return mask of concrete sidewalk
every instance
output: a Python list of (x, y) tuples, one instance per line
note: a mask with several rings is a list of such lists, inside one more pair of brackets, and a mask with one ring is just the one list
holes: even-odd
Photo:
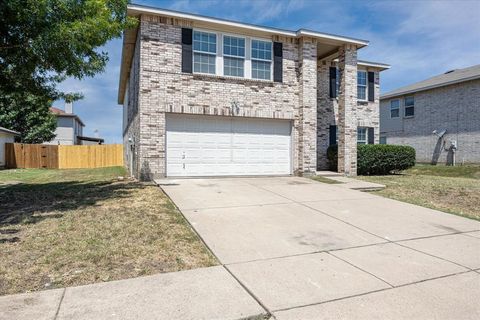
[(63, 319), (86, 319), (90, 320), (119, 319), (170, 319), (174, 320), (197, 319), (233, 319), (263, 319), (266, 312), (245, 290), (230, 274), (223, 266), (213, 267), (137, 278), (62, 289), (50, 290), (33, 293), (0, 297), (0, 319), (44, 320)]
[(352, 189), (352, 190), (369, 191), (381, 190), (385, 188), (385, 185), (381, 184), (364, 181), (352, 178), (347, 177), (339, 173), (330, 171), (316, 171), (316, 175), (340, 182), (339, 186), (342, 187)]

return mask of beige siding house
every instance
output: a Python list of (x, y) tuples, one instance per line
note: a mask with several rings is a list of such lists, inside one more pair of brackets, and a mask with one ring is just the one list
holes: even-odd
[(15, 137), (20, 135), (19, 134), (19, 133), (15, 131), (7, 129), (3, 127), (0, 127), (0, 168), (3, 168), (5, 165), (5, 143), (11, 143), (15, 142)]
[(468, 68), (453, 70), (431, 78), (393, 91), (381, 96), (380, 117), (381, 143), (408, 145), (416, 148), (417, 162), (450, 164), (457, 163), (480, 163), (480, 64)]
[(45, 144), (68, 145), (84, 145), (103, 144), (104, 139), (97, 137), (87, 137), (83, 135), (83, 129), (85, 126), (80, 117), (73, 112), (73, 103), (67, 103), (64, 110), (55, 107), (51, 107), (50, 110), (57, 117), (57, 127), (55, 131), (55, 138), (48, 142), (43, 143)]
[(138, 5), (128, 5), (128, 15), (137, 17), (140, 22), (137, 29), (125, 31), (123, 45), (118, 101), (124, 108), (123, 132), (125, 149), (125, 162), (132, 175), (145, 180), (164, 177), (264, 175), (308, 175), (327, 167), (325, 154), (329, 144), (339, 143), (339, 171), (349, 175), (356, 175), (356, 156), (357, 134), (359, 143), (379, 143), (379, 106), (380, 74), (388, 65), (357, 60), (357, 51), (368, 45), (369, 41), (302, 29), (295, 31), (272, 28)]

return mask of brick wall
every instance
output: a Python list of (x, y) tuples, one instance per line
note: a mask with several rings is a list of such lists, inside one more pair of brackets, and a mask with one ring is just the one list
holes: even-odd
[[(456, 140), (458, 148), (456, 152), (456, 163), (480, 163), (480, 80), (475, 80), (420, 92), (414, 93), (415, 107), (415, 116), (410, 118), (404, 118), (404, 96), (397, 97), (400, 101), (400, 118), (390, 119), (390, 99), (382, 100), (381, 105), (381, 135), (387, 137), (387, 144), (410, 145), (416, 149), (418, 162), (447, 164), (451, 160), (452, 152), (447, 150), (450, 145), (450, 140)], [(448, 130), (442, 140), (433, 134), (433, 130), (441, 131)]]
[[(275, 83), (268, 81), (241, 79), (224, 77), (181, 73), (181, 26), (190, 27), (189, 22), (147, 16), (143, 16), (140, 27), (140, 50), (141, 54), (140, 87), (140, 123), (139, 168), (141, 178), (148, 179), (165, 176), (165, 112), (210, 115), (232, 115), (232, 105), (239, 106), (237, 110), (233, 107), (234, 116), (290, 119), (294, 121), (293, 137), (299, 138), (299, 106), (298, 65), (299, 54), (296, 40), (288, 38), (277, 38), (273, 40), (283, 42), (283, 83)], [(299, 153), (294, 147), (294, 169), (299, 167)]]
[(124, 155), (124, 162), (128, 170), (132, 169), (130, 173), (138, 178), (139, 174), (139, 169), (138, 160), (139, 156), (140, 132), (139, 106), (140, 70), (140, 39), (137, 38), (136, 44), (129, 75), (128, 85), (126, 89), (128, 93), (126, 96), (128, 97), (126, 114), (127, 122), (123, 133)]
[[(317, 153), (318, 169), (323, 170), (328, 169), (328, 164), (326, 154), (330, 142), (329, 131), (330, 125), (338, 125), (338, 98), (331, 98), (329, 90), (330, 86), (329, 71), (329, 67), (338, 67), (338, 63), (331, 60), (318, 62), (318, 75), (317, 96), (318, 102), (317, 125)], [(378, 69), (370, 67), (357, 66), (358, 70), (362, 70), (375, 73), (375, 93), (373, 102), (363, 101), (357, 101), (357, 105), (353, 110), (353, 116), (356, 121), (356, 126), (369, 127), (373, 127), (375, 135), (375, 143), (379, 143), (379, 120), (380, 76)]]
[(300, 97), (299, 106), (299, 134), (300, 134), (298, 146), (299, 150), (299, 165), (298, 170), (300, 174), (311, 174), (315, 173), (317, 165), (316, 139), (317, 121), (317, 42), (313, 39), (303, 38), (300, 42), (300, 62), (299, 85)]
[[(317, 166), (317, 127), (325, 128), (323, 117), (320, 113), (320, 103), (327, 100), (318, 93), (325, 88), (319, 85), (329, 73), (317, 68), (316, 43), (314, 39), (304, 38), (300, 39), (276, 36), (271, 40), (283, 42), (283, 83), (206, 75), (181, 73), (181, 27), (192, 27), (190, 21), (150, 16), (141, 16), (137, 48), (135, 52), (138, 57), (138, 89), (138, 116), (130, 118), (132, 122), (126, 132), (136, 136), (136, 164), (132, 174), (146, 180), (165, 176), (165, 113), (169, 112), (191, 114), (288, 119), (293, 121), (293, 167), (296, 174), (306, 174), (314, 172)], [(129, 90), (135, 91), (135, 88), (129, 85)], [(320, 136), (326, 136), (323, 128)], [(130, 77), (137, 72), (132, 70)], [(325, 163), (321, 157), (321, 164)], [(323, 125), (317, 125), (317, 121)], [(326, 134), (328, 139), (328, 128)]]

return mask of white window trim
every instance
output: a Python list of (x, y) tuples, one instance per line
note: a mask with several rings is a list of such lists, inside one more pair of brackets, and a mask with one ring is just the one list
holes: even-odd
[[(390, 100), (389, 111), (389, 115), (390, 119), (395, 119), (400, 118), (400, 100), (398, 99), (392, 99), (394, 100)], [(392, 102), (394, 101), (398, 101), (398, 108), (394, 108), (399, 110), (399, 115), (396, 117), (392, 117), (392, 112), (391, 114), (392, 108)]]
[[(247, 37), (234, 34), (226, 33), (218, 33), (218, 34), (221, 38), (221, 51), (220, 59), (218, 59), (222, 61), (221, 66), (222, 67), (221, 71), (219, 70), (222, 76), (236, 78), (246, 78), (247, 73), (246, 72), (246, 63), (247, 51), (246, 53), (248, 39)], [(241, 39), (244, 39), (245, 43), (245, 47), (244, 50), (245, 50), (243, 59), (244, 61), (244, 75), (243, 77), (235, 76), (224, 75), (224, 57), (227, 57), (241, 59), (243, 58), (239, 56), (229, 55), (225, 55), (223, 51), (224, 50), (224, 46), (223, 45), (225, 36), (233, 37)]]
[[(253, 60), (257, 61), (270, 62), (270, 79), (263, 79), (253, 78), (252, 75), (252, 70), (250, 70), (250, 78), (255, 80), (266, 81), (273, 81), (273, 55), (274, 53), (273, 42), (272, 40), (262, 39), (264, 38), (251, 37), (250, 40), (250, 65)], [(252, 52), (251, 46), (252, 40), (256, 40), (260, 41), (269, 42), (271, 43), (271, 55), (270, 60), (262, 59), (255, 59), (251, 58), (251, 50)]]
[[(403, 114), (404, 118), (413, 118), (415, 115), (415, 101), (414, 96), (407, 96), (403, 98), (404, 112)], [(405, 102), (407, 98), (412, 98), (413, 100), (413, 105), (409, 106), (406, 105)], [(414, 114), (412, 115), (406, 115), (406, 112), (407, 108), (413, 108), (414, 110)]]
[[(360, 101), (368, 101), (368, 74), (367, 70), (357, 70), (357, 100)], [(364, 86), (358, 84), (358, 72), (362, 72), (365, 73), (366, 84), (365, 85), (365, 99), (359, 99), (358, 96), (358, 86)]]
[[(201, 29), (193, 29), (192, 32), (192, 73), (212, 76), (213, 75), (218, 75), (219, 69), (219, 62), (220, 62), (218, 58), (219, 56), (219, 42), (223, 41), (219, 41), (219, 37), (219, 33), (215, 32), (211, 30)], [(199, 32), (215, 34), (216, 36), (216, 53), (207, 52), (196, 50), (194, 48), (194, 34), (195, 32)], [(207, 54), (213, 56), (215, 56), (215, 73), (208, 73), (198, 72), (194, 71), (194, 57), (195, 53)], [(223, 74), (223, 64), (221, 65), (222, 69), (221, 71)], [(224, 47), (223, 46), (223, 42), (222, 45), (220, 48)], [(223, 39), (223, 37), (220, 38), (221, 39)]]
[[(193, 57), (195, 52), (214, 55), (214, 54), (201, 51), (195, 51), (193, 48), (193, 38), (192, 41), (192, 73), (196, 74), (212, 76), (219, 76), (236, 79), (245, 79), (268, 82), (273, 82), (273, 42), (271, 39), (255, 37), (251, 37), (243, 35), (226, 32), (221, 32), (208, 29), (198, 28), (194, 28), (192, 32), (192, 38), (195, 31), (216, 34), (216, 43), (217, 45), (215, 65), (216, 70), (215, 74), (198, 72), (194, 71)], [(223, 42), (224, 36), (236, 37), (245, 39), (244, 75), (244, 77), (230, 76), (224, 75), (224, 67)], [(251, 46), (252, 40), (257, 40), (271, 43), (271, 60), (253, 59), (254, 60), (270, 62), (270, 79), (260, 79), (252, 77), (252, 69)], [(227, 56), (229, 57), (240, 58), (235, 56)]]
[[(357, 127), (357, 144), (361, 143), (362, 144), (368, 144), (368, 127), (364, 127), (361, 126)], [(365, 140), (360, 142), (358, 139), (358, 129), (364, 129), (365, 131)]]

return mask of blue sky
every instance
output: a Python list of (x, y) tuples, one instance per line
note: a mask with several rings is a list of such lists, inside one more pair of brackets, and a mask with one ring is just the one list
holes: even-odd
[[(148, 1), (136, 0), (135, 3), (257, 24), (293, 30), (302, 28), (348, 36), (369, 40), (371, 44), (358, 52), (360, 59), (387, 63), (393, 65), (391, 69), (381, 74), (381, 91), (385, 92), (454, 69), (480, 64), (480, 1), (370, 1), (260, 0), (245, 1), (241, 0), (208, 0)], [(86, 98), (74, 103), (74, 110), (86, 124), (83, 134), (93, 136), (96, 128), (101, 136), (106, 139), (106, 143), (122, 143), (122, 109), (117, 103), (117, 97), (121, 52), (121, 39), (114, 39), (98, 50), (107, 51), (110, 59), (105, 72), (94, 77), (82, 80), (68, 79), (59, 87), (63, 90), (73, 92), (82, 92)], [(63, 109), (63, 101), (58, 101), (54, 105)]]

